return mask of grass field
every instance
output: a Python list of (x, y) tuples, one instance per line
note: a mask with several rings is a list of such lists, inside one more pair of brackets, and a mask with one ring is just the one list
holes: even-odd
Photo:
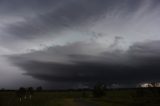
[(146, 91), (143, 96), (137, 96), (137, 94), (136, 90), (111, 90), (106, 92), (106, 96), (99, 98), (94, 98), (91, 91), (86, 91), (85, 96), (86, 94), (85, 98), (83, 94), (84, 91), (72, 91), (54, 92), (35, 92), (31, 100), (29, 99), (24, 99), (20, 102), (14, 91), (7, 92), (7, 91), (0, 92), (0, 106), (160, 106), (160, 95), (158, 94), (154, 94), (149, 91)]

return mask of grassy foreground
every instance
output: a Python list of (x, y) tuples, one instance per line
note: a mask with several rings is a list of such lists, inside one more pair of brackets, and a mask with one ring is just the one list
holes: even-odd
[(143, 94), (145, 95), (137, 95), (137, 92), (134, 90), (112, 90), (106, 92), (106, 96), (99, 98), (95, 98), (93, 97), (91, 92), (90, 91), (86, 91), (85, 94), (85, 98), (84, 96), (84, 92), (82, 91), (77, 91), (51, 92), (35, 92), (32, 98), (33, 99), (24, 99), (20, 102), (14, 91), (6, 92), (0, 92), (0, 106), (160, 106), (160, 95), (158, 94), (154, 94), (148, 91)]

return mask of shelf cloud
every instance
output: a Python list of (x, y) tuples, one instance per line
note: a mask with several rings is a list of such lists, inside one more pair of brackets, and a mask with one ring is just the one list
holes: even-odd
[[(7, 82), (5, 85), (1, 79), (0, 81), (0, 86), (11, 88), (27, 85), (43, 85), (49, 88), (63, 88), (61, 87), (70, 88), (83, 84), (88, 86), (93, 85), (96, 81), (103, 82), (107, 84), (113, 84), (118, 83), (127, 86), (131, 85), (134, 86), (141, 82), (158, 82), (159, 80), (160, 48), (159, 49), (160, 41), (159, 29), (160, 25), (160, 2), (157, 0), (85, 0), (32, 0), (16, 0), (12, 1), (6, 0), (0, 0), (0, 58), (1, 64), (0, 73)], [(12, 75), (12, 77), (8, 79), (7, 77)], [(17, 83), (14, 85), (10, 83)]]

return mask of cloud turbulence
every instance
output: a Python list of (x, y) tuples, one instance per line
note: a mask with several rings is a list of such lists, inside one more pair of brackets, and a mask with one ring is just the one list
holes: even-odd
[(66, 0), (27, 0), (29, 1), (19, 0), (10, 1), (8, 0), (0, 0), (0, 33), (1, 31), (0, 40), (0, 55), (1, 65), (0, 77), (2, 74), (2, 79), (5, 79), (7, 83), (3, 83), (4, 80), (0, 82), (0, 87), (15, 88), (19, 86), (35, 86), (42, 85), (47, 88), (69, 88), (89, 86), (93, 85), (97, 82), (102, 82), (109, 85), (118, 84), (125, 86), (135, 86), (139, 83), (145, 82), (160, 81), (159, 74), (160, 76), (160, 33), (159, 29), (160, 25), (160, 4), (159, 0)]

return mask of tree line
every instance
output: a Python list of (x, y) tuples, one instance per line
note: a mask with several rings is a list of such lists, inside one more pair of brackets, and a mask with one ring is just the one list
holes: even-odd
[[(34, 88), (33, 87), (23, 88), (25, 87), (20, 87), (16, 92), (16, 94), (20, 102), (23, 100), (30, 99), (32, 99), (32, 97), (34, 93)], [(37, 91), (39, 92), (42, 91), (42, 87), (40, 86), (41, 87), (37, 87), (36, 90)]]

